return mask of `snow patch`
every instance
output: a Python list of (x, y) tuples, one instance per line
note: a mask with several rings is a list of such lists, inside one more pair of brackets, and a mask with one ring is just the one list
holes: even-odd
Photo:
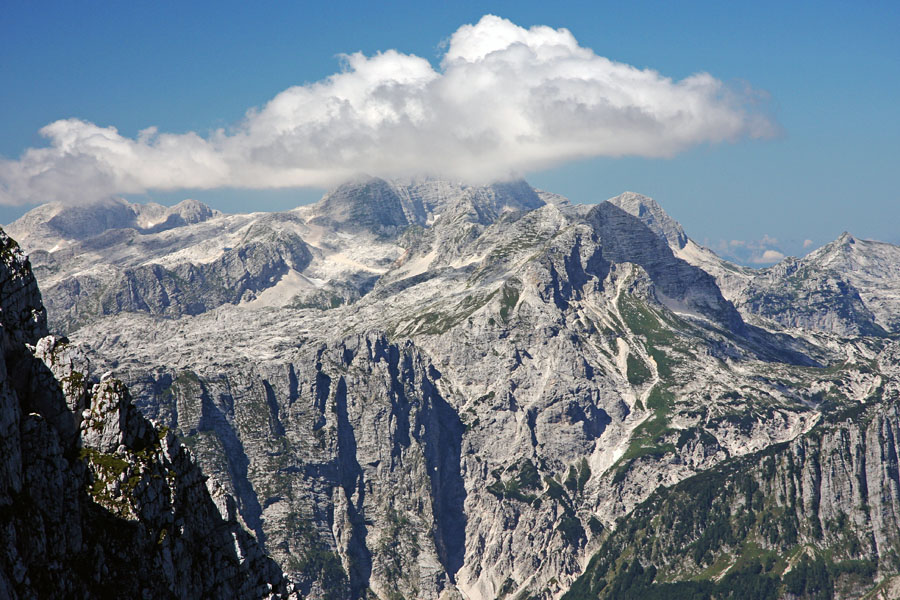
[(241, 302), (240, 306), (244, 308), (279, 307), (288, 305), (299, 292), (318, 287), (314, 282), (295, 270), (291, 269), (273, 286), (259, 293), (255, 299), (245, 302)]

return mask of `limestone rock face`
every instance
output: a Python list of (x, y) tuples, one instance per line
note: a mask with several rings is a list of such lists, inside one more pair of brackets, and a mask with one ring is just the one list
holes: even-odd
[(788, 328), (830, 332), (845, 336), (869, 335), (884, 336), (888, 332), (876, 322), (875, 316), (862, 299), (860, 291), (841, 273), (821, 268), (804, 260), (786, 259), (784, 261), (760, 274), (744, 289), (737, 304), (747, 313), (764, 317)]
[(682, 249), (687, 245), (688, 238), (680, 224), (669, 216), (652, 198), (631, 192), (627, 192), (608, 200), (609, 203), (640, 219), (649, 229), (665, 240), (674, 251)]
[(673, 301), (673, 308), (686, 309), (712, 318), (736, 333), (743, 330), (743, 321), (733, 306), (723, 298), (713, 278), (704, 271), (676, 258), (666, 244), (645, 225), (624, 210), (617, 208), (611, 201), (597, 205), (588, 215), (588, 219), (592, 219), (600, 236), (604, 252), (611, 262), (620, 263), (629, 262), (641, 265), (650, 276), (663, 298)]
[[(286, 575), (296, 593), (309, 598), (559, 598), (584, 571), (591, 558), (664, 492), (722, 469), (721, 488), (735, 485), (733, 465), (817, 436), (842, 411), (888, 405), (900, 380), (896, 347), (861, 291), (857, 297), (839, 285), (849, 277), (839, 268), (820, 281), (804, 274), (804, 297), (821, 299), (808, 305), (764, 291), (788, 275), (733, 266), (698, 246), (650, 199), (632, 194), (595, 206), (578, 206), (518, 182), (476, 188), (430, 178), (402, 182), (365, 179), (343, 185), (316, 204), (276, 214), (216, 215), (161, 231), (120, 226), (75, 241), (45, 236), (35, 254), (36, 274), (66, 316), (50, 324), (68, 333), (80, 353), (47, 338), (34, 352), (55, 355), (61, 382), (67, 369), (102, 375), (80, 395), (65, 391), (67, 412), (42, 412), (69, 435), (128, 462), (158, 451), (142, 420), (121, 400), (124, 381), (143, 416), (171, 430), (208, 475), (212, 501), (227, 522), (245, 526)], [(97, 489), (124, 520), (140, 518), (145, 502), (120, 503), (135, 495), (130, 473)], [(872, 462), (890, 464), (889, 452)]]
[[(638, 597), (664, 593), (665, 581), (682, 581), (680, 593), (719, 594), (725, 597), (748, 589), (767, 590), (768, 597), (887, 598), (896, 593), (896, 558), (900, 549), (900, 489), (897, 478), (897, 459), (900, 422), (897, 387), (885, 392), (887, 402), (873, 402), (827, 420), (789, 444), (774, 446), (754, 455), (732, 461), (668, 489), (661, 489), (620, 523), (616, 531), (606, 540), (587, 569), (564, 598), (614, 598), (625, 592)], [(715, 584), (698, 575), (711, 572), (719, 575)], [(753, 548), (752, 558), (741, 558), (742, 548)], [(623, 562), (617, 558), (624, 554), (633, 557)]]
[(788, 326), (835, 333), (846, 336), (859, 335), (883, 336), (900, 331), (900, 248), (891, 244), (857, 239), (845, 232), (836, 240), (800, 259), (789, 258), (759, 274), (737, 302), (747, 310)]
[(34, 344), (39, 338), (47, 334), (47, 317), (41, 299), (37, 283), (31, 270), (29, 260), (16, 241), (0, 229), (0, 295), (0, 317), (7, 335), (13, 342)]
[(242, 526), (229, 496), (207, 490), (207, 480), (172, 432), (157, 429), (136, 410), (124, 385), (116, 379), (90, 380), (88, 358), (64, 340), (47, 335), (43, 306), (26, 258), (2, 231), (3, 263), (0, 267), (0, 341), (4, 357), (0, 364), (0, 596), (5, 598), (104, 597), (108, 596), (166, 598), (207, 597), (235, 598), (286, 597), (291, 590), (276, 564), (263, 553), (254, 538)]
[(788, 257), (778, 264), (768, 268), (756, 270), (729, 263), (687, 238), (678, 223), (671, 219), (653, 199), (629, 192), (607, 201), (639, 219), (668, 244), (675, 255), (715, 276), (723, 294), (748, 321), (776, 328), (787, 328), (799, 333), (804, 331), (825, 332), (845, 336), (883, 336), (900, 331), (900, 247), (882, 242), (857, 239), (845, 232), (836, 240), (800, 259)]

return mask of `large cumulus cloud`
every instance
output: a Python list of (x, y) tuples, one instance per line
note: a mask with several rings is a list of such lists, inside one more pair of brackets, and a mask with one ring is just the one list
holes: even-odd
[(207, 133), (167, 134), (150, 127), (131, 139), (114, 129), (75, 119), (59, 120), (40, 130), (49, 145), (26, 150), (18, 160), (0, 160), (0, 204), (88, 200), (111, 195), (173, 189), (230, 187), (263, 188), (328, 186), (359, 173), (386, 176), (425, 174), (448, 176), (475, 183), (508, 178), (582, 157), (635, 155), (666, 158), (695, 145), (771, 135), (775, 126), (756, 106), (757, 93), (747, 89), (732, 89), (705, 72), (675, 82), (655, 71), (613, 62), (580, 45), (568, 30), (540, 26), (527, 29), (490, 14), (476, 24), (460, 27), (450, 38), (438, 69), (422, 58), (390, 50), (369, 57), (359, 53), (343, 56), (341, 71), (319, 82), (288, 88), (259, 109), (252, 109), (234, 128)]

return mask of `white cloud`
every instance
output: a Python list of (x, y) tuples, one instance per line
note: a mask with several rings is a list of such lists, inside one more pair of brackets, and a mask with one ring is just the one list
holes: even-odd
[(785, 255), (781, 252), (772, 249), (768, 249), (760, 254), (756, 254), (749, 259), (751, 263), (760, 264), (776, 263), (785, 258)]
[(809, 239), (805, 239), (803, 242), (802, 246), (804, 249), (808, 248), (814, 244), (813, 240)]
[(601, 156), (669, 157), (694, 145), (770, 136), (778, 129), (756, 106), (757, 92), (732, 89), (705, 72), (676, 81), (650, 70), (613, 62), (580, 45), (568, 30), (543, 27), (524, 28), (490, 14), (476, 24), (461, 26), (450, 38), (438, 70), (423, 58), (390, 50), (369, 57), (359, 53), (343, 56), (343, 70), (321, 81), (287, 89), (259, 109), (253, 109), (230, 131), (218, 130), (206, 135), (161, 133), (152, 127), (129, 139), (114, 129), (75, 119), (59, 120), (40, 129), (49, 146), (27, 149), (18, 160), (0, 160), (0, 204), (26, 204), (52, 200), (80, 201), (118, 194), (172, 189), (232, 187), (263, 188), (329, 186), (358, 173), (386, 176), (434, 173), (478, 183), (507, 178), (579, 158)]
[(763, 265), (775, 263), (784, 259), (786, 255), (775, 246), (779, 242), (775, 237), (765, 234), (758, 240), (741, 240), (737, 239), (712, 241), (706, 240), (705, 244), (722, 257), (740, 264), (755, 265)]

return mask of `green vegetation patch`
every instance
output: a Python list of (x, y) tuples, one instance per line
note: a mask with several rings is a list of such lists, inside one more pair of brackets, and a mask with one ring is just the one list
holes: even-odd
[(642, 385), (653, 379), (653, 374), (643, 360), (635, 355), (630, 353), (627, 358), (627, 380), (632, 385)]
[[(823, 466), (817, 441), (821, 439), (820, 429), (833, 427), (825, 423), (804, 436), (807, 446), (800, 464), (790, 443), (778, 444), (748, 456), (732, 459), (712, 470), (696, 475), (669, 488), (660, 488), (619, 522), (607, 535), (585, 571), (563, 598), (572, 599), (725, 599), (770, 600), (789, 598), (804, 600), (858, 597), (874, 586), (879, 575), (900, 569), (900, 562), (893, 564), (890, 550), (882, 549), (882, 565), (869, 559), (872, 544), (864, 527), (860, 530), (848, 516), (839, 514), (822, 525), (817, 498), (806, 499), (800, 484), (810, 472), (820, 472)], [(668, 401), (664, 394), (652, 400), (653, 405), (665, 408)], [(645, 434), (658, 426), (651, 420)]]
[(573, 493), (579, 493), (583, 492), (586, 483), (589, 479), (591, 475), (591, 471), (586, 459), (584, 457), (575, 465), (570, 465), (564, 485)]
[(808, 600), (833, 600), (840, 597), (837, 593), (839, 580), (854, 590), (870, 586), (877, 573), (877, 564), (872, 561), (859, 560), (834, 563), (820, 556), (813, 559), (805, 557), (786, 573), (780, 574), (774, 554), (769, 553), (763, 559), (743, 557), (722, 576), (714, 578), (665, 582), (661, 580), (660, 573), (654, 565), (644, 567), (637, 558), (625, 562), (609, 579), (602, 577), (580, 578), (562, 598), (569, 600), (598, 599), (651, 600), (776, 600), (786, 597)]
[(621, 295), (618, 304), (619, 311), (627, 327), (635, 334), (643, 336), (653, 347), (672, 346), (676, 341), (676, 337), (671, 327), (662, 316), (655, 311), (645, 302), (633, 296)]
[(521, 285), (519, 281), (515, 279), (510, 279), (500, 288), (500, 305), (499, 314), (501, 318), (505, 323), (509, 321), (509, 317), (510, 313), (518, 303), (519, 299), (519, 292), (518, 285)]
[(539, 491), (541, 487), (541, 477), (534, 463), (529, 458), (507, 468), (505, 472), (513, 474), (509, 478), (503, 479), (499, 471), (495, 470), (493, 474), (496, 480), (487, 487), (487, 491), (501, 500), (506, 499), (514, 500), (530, 504), (539, 505), (540, 499), (531, 491)]
[(634, 430), (629, 447), (617, 462), (613, 483), (622, 482), (635, 459), (647, 456), (654, 456), (659, 457), (676, 451), (675, 445), (665, 439), (676, 431), (669, 427), (669, 416), (675, 400), (674, 394), (665, 389), (661, 384), (657, 384), (651, 391), (647, 398), (647, 409), (655, 411), (652, 415)]
[(294, 512), (287, 514), (286, 526), (293, 536), (300, 538), (301, 553), (288, 557), (287, 565), (288, 570), (298, 575), (302, 587), (309, 587), (314, 582), (318, 582), (322, 589), (326, 598), (344, 597), (347, 593), (349, 582), (339, 557), (321, 538), (313, 526), (312, 518), (306, 518)]
[(158, 468), (156, 461), (156, 455), (160, 447), (158, 439), (152, 444), (138, 451), (129, 450), (126, 456), (104, 453), (92, 448), (82, 448), (79, 452), (79, 457), (90, 469), (92, 476), (92, 482), (87, 491), (95, 502), (119, 516), (128, 518), (133, 516), (134, 491), (145, 476), (154, 477), (165, 477), (171, 480), (173, 475)]
[(400, 552), (404, 549), (416, 556), (420, 550), (418, 536), (416, 530), (407, 516), (400, 513), (392, 507), (387, 511), (387, 529), (374, 555), (382, 561), (385, 579), (393, 586), (388, 592), (390, 600), (400, 600), (404, 598), (397, 588), (398, 583), (404, 580), (404, 559)]
[(645, 302), (632, 296), (622, 295), (618, 303), (619, 311), (627, 327), (631, 332), (644, 338), (646, 350), (656, 363), (657, 371), (660, 378), (670, 378), (673, 374), (673, 367), (680, 362), (679, 356), (691, 357), (691, 351), (684, 341), (676, 332), (689, 329), (691, 325), (672, 314), (654, 309)]
[[(427, 311), (416, 316), (412, 323), (402, 328), (401, 334), (419, 333), (433, 335), (438, 335), (446, 332), (470, 317), (474, 313), (488, 303), (500, 290), (495, 290), (494, 292), (483, 294), (469, 294), (457, 303), (451, 306), (449, 302), (441, 302), (432, 304)], [(505, 285), (501, 290), (506, 290)]]

